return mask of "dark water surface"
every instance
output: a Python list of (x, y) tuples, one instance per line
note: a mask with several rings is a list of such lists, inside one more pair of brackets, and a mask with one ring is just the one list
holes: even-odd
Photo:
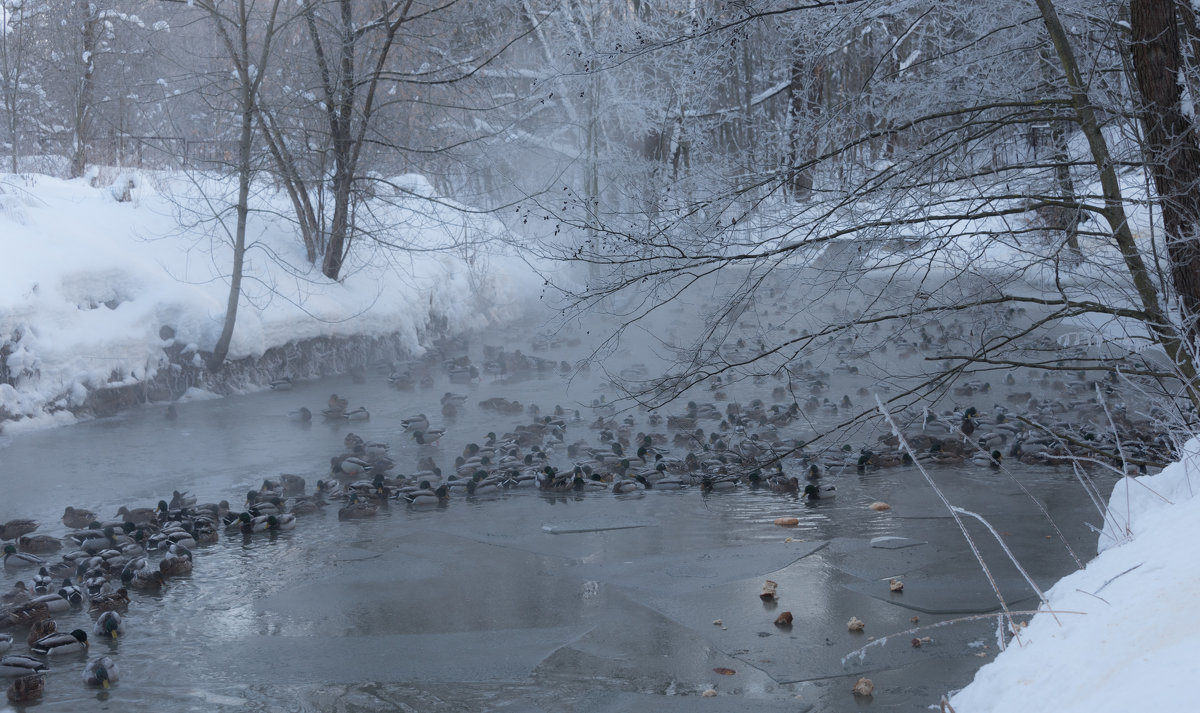
[[(995, 622), (973, 621), (909, 633), (904, 630), (996, 608), (995, 597), (954, 523), (913, 467), (857, 472), (850, 468), (826, 478), (840, 490), (837, 499), (808, 505), (792, 497), (747, 489), (703, 496), (698, 488), (617, 496), (607, 492), (550, 496), (527, 490), (483, 498), (458, 497), (442, 508), (393, 507), (372, 520), (338, 522), (335, 505), (277, 536), (229, 537), (197, 550), (195, 572), (154, 595), (134, 594), (122, 640), (94, 642), (90, 656), (111, 652), (119, 662), (122, 681), (109, 692), (90, 691), (79, 682), (85, 656), (52, 661), (41, 711), (428, 711), (919, 710), (963, 684), (996, 652)], [(180, 404), (178, 420), (166, 421), (161, 404), (68, 428), (0, 437), (0, 518), (37, 517), (49, 534), (64, 531), (57, 520), (68, 503), (112, 516), (120, 505), (149, 506), (177, 489), (240, 506), (247, 490), (282, 472), (301, 474), (311, 491), (349, 431), (390, 444), (399, 472), (412, 472), (419, 456), (431, 455), (446, 469), (465, 444), (531, 419), (481, 410), (477, 402), (492, 396), (575, 409), (599, 396), (599, 372), (568, 386), (560, 374), (510, 381), (485, 375), (477, 384), (455, 384), (440, 372), (432, 385), (407, 391), (391, 389), (382, 375), (299, 383), (295, 389)], [(1069, 471), (1015, 465), (1003, 473), (969, 465), (931, 469), (956, 504), (987, 516), (1043, 588), (1075, 566), (1051, 530), (1007, 474), (1023, 482), (1050, 510), (1082, 558), (1094, 555), (1096, 513)], [(1013, 609), (1035, 608), (1036, 599), (982, 527), (970, 526)], [(318, 412), (332, 391), (372, 411), (368, 422), (289, 422), (287, 412), (302, 405)], [(399, 420), (420, 412), (449, 431), (436, 447), (419, 447), (400, 429)], [(455, 420), (441, 418), (439, 400), (446, 390), (470, 394)], [(565, 439), (598, 442), (585, 407)], [(912, 538), (919, 544), (898, 550), (870, 546), (879, 535)], [(863, 674), (876, 683), (873, 699), (854, 698), (850, 686)], [(92, 628), (86, 612), (60, 615), (59, 629)], [(758, 596), (765, 578), (778, 582), (779, 602), (767, 606)], [(842, 658), (878, 636), (890, 641), (843, 665)], [(472, 343), (478, 364), (483, 340), (527, 340), (510, 332)], [(771, 522), (782, 515), (800, 518), (799, 526), (784, 530)], [(772, 623), (785, 609), (795, 617), (787, 630)], [(867, 622), (862, 634), (846, 630), (851, 615)], [(904, 579), (904, 593), (889, 592), (889, 578)], [(635, 431), (645, 429), (647, 414), (634, 410)], [(868, 510), (873, 501), (889, 502), (889, 512)], [(576, 356), (565, 351), (540, 354), (558, 359)], [(5, 592), (18, 577), (3, 572)], [(915, 649), (911, 638), (932, 637)]]

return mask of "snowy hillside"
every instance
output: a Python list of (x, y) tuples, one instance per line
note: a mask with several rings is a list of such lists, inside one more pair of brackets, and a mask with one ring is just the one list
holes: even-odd
[(1195, 593), (1200, 581), (1200, 563), (1191, 544), (1200, 536), (1200, 480), (1200, 439), (1185, 445), (1182, 459), (1155, 475), (1120, 480), (1109, 500), (1105, 529), (1099, 540), (1100, 553), (1087, 567), (1060, 580), (1047, 594), (1053, 613), (1038, 613), (1007, 650), (978, 672), (973, 682), (950, 700), (958, 713), (1000, 713), (1035, 710), (1062, 713), (1101, 713), (1107, 711), (1183, 711), (1196, 709), (1187, 683), (1200, 677), (1200, 661), (1193, 650), (1200, 630), (1200, 604)]
[[(94, 172), (90, 180), (65, 181), (43, 175), (0, 175), (0, 378), (0, 422), (9, 428), (70, 421), (90, 392), (102, 387), (136, 384), (152, 377), (167, 364), (167, 349), (180, 344), (187, 355), (211, 349), (219, 335), (225, 310), (232, 250), (225, 226), (213, 214), (229, 205), (231, 186), (191, 180), (180, 174)], [(258, 357), (269, 348), (316, 337), (391, 335), (417, 355), (431, 319), (447, 334), (509, 320), (537, 298), (539, 286), (523, 263), (502, 249), (503, 226), (494, 219), (458, 208), (453, 202), (418, 200), (433, 190), (420, 176), (404, 176), (392, 180), (407, 192), (370, 202), (377, 223), (388, 227), (356, 242), (341, 282), (331, 282), (305, 262), (302, 246), (287, 220), (286, 197), (260, 186), (253, 208), (242, 300), (229, 358)]]

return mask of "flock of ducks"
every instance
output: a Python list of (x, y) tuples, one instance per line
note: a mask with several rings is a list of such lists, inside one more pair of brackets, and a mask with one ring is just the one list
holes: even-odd
[[(227, 501), (198, 505), (194, 497), (178, 491), (152, 508), (123, 509), (106, 521), (85, 508), (66, 507), (61, 522), (70, 530), (60, 537), (36, 534), (37, 522), (17, 519), (0, 525), (4, 571), (20, 577), (0, 602), (0, 676), (14, 677), (7, 696), (16, 703), (40, 698), (50, 661), (81, 661), (83, 683), (107, 688), (120, 678), (115, 653), (86, 659), (92, 639), (120, 640), (132, 592), (159, 590), (193, 570), (193, 550), (217, 542), (222, 534), (246, 537), (295, 529), (298, 519), (336, 508), (339, 520), (365, 519), (391, 507), (443, 507), (456, 498), (480, 498), (523, 489), (548, 495), (594, 492), (627, 496), (648, 490), (697, 491), (706, 494), (750, 489), (779, 493), (815, 504), (836, 496), (835, 475), (914, 464), (912, 459), (933, 465), (970, 465), (997, 470), (1005, 459), (1052, 466), (1073, 457), (1064, 444), (1034, 435), (1012, 411), (1054, 424), (1071, 411), (1076, 419), (1098, 406), (1086, 395), (1096, 384), (1045, 385), (1049, 391), (1079, 397), (1076, 401), (1012, 394), (985, 414), (973, 407), (908, 414), (907, 449), (890, 433), (858, 449), (848, 445), (816, 450), (797, 440), (793, 434), (817, 413), (829, 416), (856, 409), (849, 395), (832, 401), (828, 394), (829, 374), (806, 363), (772, 391), (772, 405), (758, 398), (744, 403), (729, 400), (719, 378), (712, 381), (713, 403), (689, 402), (682, 412), (668, 417), (652, 411), (639, 420), (598, 399), (589, 418), (559, 405), (547, 411), (496, 396), (479, 402), (481, 410), (521, 421), (503, 433), (490, 432), (448, 461), (441, 440), (447, 432), (422, 413), (400, 420), (397, 431), (413, 441), (420, 455), (414, 471), (403, 475), (391, 457), (391, 446), (347, 433), (327, 472), (307, 494), (305, 478), (287, 474), (268, 479), (246, 494), (244, 507), (231, 509)], [(492, 351), (483, 372), (500, 374), (509, 369), (559, 370), (560, 362)], [(369, 411), (333, 394), (318, 415), (327, 420), (362, 422), (370, 419)], [(443, 363), (453, 381), (476, 381), (481, 371), (459, 357)], [(448, 392), (441, 398), (442, 418), (451, 421), (467, 404), (469, 396)], [(88, 627), (61, 632), (54, 618), (86, 610), (93, 618)], [(411, 367), (389, 373), (389, 382), (406, 389), (412, 381), (433, 381)], [(954, 393), (973, 400), (990, 392), (988, 384), (966, 383)], [(288, 414), (296, 421), (311, 421), (315, 414), (304, 406)], [(273, 390), (292, 389), (290, 377), (271, 382)], [(23, 637), (28, 652), (10, 653)], [(4, 630), (24, 629), (22, 638)], [(1126, 432), (1145, 427), (1131, 422)]]

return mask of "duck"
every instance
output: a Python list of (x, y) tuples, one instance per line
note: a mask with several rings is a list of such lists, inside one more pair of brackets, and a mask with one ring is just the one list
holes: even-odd
[(369, 412), (365, 407), (361, 407), (345, 412), (342, 416), (348, 421), (360, 421), (369, 420), (370, 416)]
[(62, 517), (62, 521), (63, 525), (71, 529), (82, 529), (87, 527), (98, 519), (95, 512), (82, 508), (75, 508), (71, 506), (67, 506)]
[(92, 660), (87, 665), (83, 673), (83, 680), (86, 685), (93, 686), (99, 686), (106, 689), (110, 688), (112, 684), (118, 682), (119, 674), (116, 662), (109, 656), (105, 655)]
[(282, 513), (278, 515), (269, 515), (267, 518), (267, 530), (273, 532), (293, 530), (296, 524), (296, 519), (295, 515), (288, 513)]
[[(31, 597), (24, 580), (20, 580), (15, 583), (11, 589), (0, 598), (0, 604), (9, 605), (21, 604), (29, 601)], [(43, 573), (47, 569), (43, 567), (39, 570)]]
[(281, 391), (291, 390), (294, 385), (291, 377), (287, 376), (272, 379), (269, 383), (269, 386), (272, 390)]
[(420, 482), (420, 489), (403, 494), (405, 499), (409, 503), (415, 506), (426, 506), (437, 505), (449, 500), (449, 489), (447, 485), (443, 484), (439, 485), (436, 489), (431, 489), (431, 484), (427, 481)]
[(39, 523), (30, 519), (15, 519), (7, 522), (0, 526), (0, 540), (14, 540), (22, 535), (28, 534), (34, 531), (39, 527)]
[(30, 553), (22, 552), (18, 552), (16, 547), (12, 544), (6, 544), (3, 550), (5, 554), (3, 560), (4, 567), (10, 569), (18, 569), (32, 567), (41, 567), (46, 566), (47, 562), (42, 558)]
[(372, 469), (372, 465), (363, 459), (356, 456), (335, 456), (331, 458), (331, 472), (335, 475), (344, 475), (352, 477), (357, 477), (369, 473)]
[(424, 431), (428, 429), (430, 425), (429, 421), (425, 414), (421, 413), (416, 416), (401, 420), (402, 430), (411, 432)]
[(998, 450), (993, 450), (989, 453), (981, 451), (975, 454), (971, 457), (971, 462), (975, 465), (983, 467), (999, 468), (1000, 464), (1003, 459), (1003, 454)]
[(144, 507), (131, 509), (125, 506), (121, 506), (117, 512), (117, 517), (126, 522), (136, 525), (145, 525), (156, 521), (157, 511), (153, 508), (148, 508)]
[(47, 670), (48, 667), (46, 663), (28, 656), (19, 654), (11, 654), (0, 657), (0, 676), (7, 677), (19, 677)]
[(8, 688), (7, 697), (12, 703), (27, 703), (34, 702), (40, 699), (44, 691), (45, 676), (40, 674), (28, 674), (16, 679)]
[(302, 407), (288, 411), (288, 417), (290, 421), (302, 423), (307, 423), (312, 421), (312, 413), (310, 409)]
[(327, 410), (335, 410), (343, 413), (348, 407), (348, 399), (340, 398), (335, 392), (329, 397)]
[(172, 498), (168, 505), (168, 511), (173, 511), (193, 508), (197, 505), (197, 500), (196, 496), (176, 490), (173, 491)]
[(122, 618), (118, 612), (109, 610), (103, 612), (97, 620), (94, 626), (93, 633), (98, 636), (104, 637), (108, 637), (114, 640), (125, 633), (125, 627)]
[(130, 600), (128, 591), (125, 587), (121, 587), (114, 592), (100, 594), (92, 597), (90, 602), (89, 611), (93, 613), (100, 612), (102, 613), (101, 619), (104, 613), (113, 612), (127, 608)]
[(159, 591), (165, 584), (165, 579), (160, 571), (156, 569), (152, 569), (148, 568), (137, 571), (128, 583), (129, 587), (135, 590), (142, 591)]
[(82, 589), (73, 583), (69, 577), (63, 580), (62, 586), (58, 591), (58, 595), (67, 601), (71, 608), (77, 609), (82, 607), (84, 599), (84, 595)]
[(499, 492), (500, 488), (500, 483), (498, 479), (490, 476), (485, 470), (480, 470), (475, 472), (466, 485), (468, 494), (473, 495), (490, 495)]
[(193, 569), (193, 563), (189, 552), (186, 557), (175, 545), (171, 545), (169, 553), (159, 563), (158, 569), (161, 575), (165, 578), (175, 576), (179, 576), (190, 574)]
[(27, 637), (27, 645), (31, 647), (35, 645), (37, 641), (58, 631), (56, 621), (50, 618), (46, 618), (31, 622)]
[(81, 629), (76, 629), (68, 633), (53, 633), (38, 640), (31, 648), (34, 653), (49, 656), (56, 656), (76, 653), (84, 650), (89, 646), (87, 633)]
[(339, 520), (360, 519), (375, 517), (377, 510), (377, 506), (371, 503), (361, 500), (356, 494), (352, 494), (347, 504), (339, 510), (338, 515)]
[(799, 480), (796, 476), (788, 477), (781, 475), (777, 475), (767, 479), (767, 484), (770, 490), (780, 493), (791, 494), (800, 492)]
[(804, 498), (809, 501), (824, 500), (832, 499), (837, 495), (834, 486), (818, 486), (811, 483), (805, 486), (803, 493)]
[(426, 430), (418, 430), (413, 432), (413, 437), (416, 443), (420, 445), (431, 445), (438, 441), (445, 433), (445, 429), (430, 429)]
[(0, 633), (0, 654), (3, 654), (11, 648), (13, 642), (13, 638), (11, 634), (4, 633)]

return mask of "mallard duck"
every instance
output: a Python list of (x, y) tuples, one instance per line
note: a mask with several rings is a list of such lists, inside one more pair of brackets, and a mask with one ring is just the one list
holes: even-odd
[(445, 429), (429, 429), (425, 430), (417, 430), (413, 432), (413, 437), (416, 443), (420, 445), (431, 445), (437, 442), (445, 433)]
[(621, 479), (614, 482), (612, 486), (611, 491), (616, 494), (624, 494), (636, 492), (646, 487), (636, 479)]
[(0, 540), (13, 540), (23, 535), (29, 534), (37, 529), (39, 525), (36, 521), (29, 519), (14, 519), (0, 526)]
[(716, 478), (704, 477), (701, 481), (700, 487), (702, 493), (717, 492), (725, 492), (733, 490), (737, 488), (737, 481), (731, 478)]
[(363, 501), (356, 495), (351, 495), (347, 505), (339, 509), (338, 516), (339, 520), (358, 519), (373, 517), (376, 515), (377, 509), (376, 505)]
[(0, 654), (3, 654), (11, 648), (13, 642), (13, 638), (11, 634), (4, 633), (0, 633)]
[(818, 486), (813, 484), (809, 484), (804, 487), (803, 496), (806, 500), (812, 501), (833, 499), (836, 495), (835, 486)]
[[(24, 581), (18, 580), (11, 589), (0, 598), (0, 603), (7, 605), (14, 605), (23, 603), (29, 601), (31, 597), (26, 585)], [(40, 571), (46, 571), (44, 566)]]
[(343, 475), (353, 477), (358, 477), (368, 473), (372, 470), (372, 465), (362, 458), (355, 456), (335, 456), (331, 458), (331, 472), (335, 475)]
[(53, 633), (38, 640), (31, 648), (34, 653), (49, 656), (57, 656), (75, 653), (85, 650), (89, 644), (86, 632), (81, 629), (76, 629), (68, 633)]
[(130, 509), (125, 506), (121, 506), (117, 513), (117, 517), (124, 522), (132, 523), (135, 525), (145, 525), (156, 521), (157, 510), (150, 508), (136, 508)]
[(132, 559), (125, 564), (121, 571), (120, 576), (121, 581), (128, 584), (138, 573), (148, 569), (148, 562), (146, 558), (140, 556)]
[(103, 612), (96, 621), (93, 632), (98, 636), (103, 637), (110, 637), (115, 640), (126, 632), (122, 618), (118, 612), (109, 610)]
[(422, 481), (420, 485), (420, 489), (403, 494), (405, 499), (409, 503), (415, 506), (433, 506), (449, 500), (449, 488), (444, 484), (439, 485), (436, 489), (432, 489), (431, 484), (427, 481)]
[(412, 432), (428, 430), (430, 424), (425, 414), (421, 413), (414, 417), (407, 418), (401, 420), (401, 425), (403, 430)]
[(291, 390), (293, 387), (293, 382), (291, 378), (292, 377), (285, 376), (276, 378), (269, 381), (269, 386), (272, 390), (283, 391)]
[(73, 529), (80, 529), (85, 528), (91, 523), (97, 520), (97, 514), (91, 511), (83, 508), (75, 508), (71, 506), (67, 506), (62, 517), (62, 522), (64, 526)]
[(45, 618), (32, 622), (26, 639), (27, 645), (31, 647), (35, 645), (37, 641), (58, 631), (56, 620), (49, 618)]
[(5, 568), (14, 569), (18, 569), (32, 567), (44, 567), (47, 563), (45, 560), (33, 554), (24, 552), (18, 552), (16, 547), (12, 544), (6, 544), (3, 550), (5, 554), (3, 562)]
[(7, 677), (20, 677), (47, 670), (47, 664), (29, 656), (18, 654), (11, 654), (0, 657), (0, 676)]
[(250, 534), (264, 531), (268, 529), (268, 515), (261, 515), (255, 516), (248, 512), (243, 512), (239, 515), (238, 522), (238, 529), (243, 534)]
[(365, 407), (361, 407), (345, 412), (342, 416), (348, 421), (362, 421), (369, 420), (370, 416), (369, 412)]
[(17, 543), (20, 551), (36, 554), (45, 554), (59, 551), (62, 547), (62, 542), (60, 538), (55, 537), (48, 535), (38, 535), (24, 535), (18, 538)]
[(42, 696), (44, 689), (45, 676), (40, 674), (27, 674), (15, 680), (8, 689), (7, 694), (8, 699), (14, 703), (27, 703), (39, 700)]
[(295, 528), (296, 522), (296, 517), (289, 513), (281, 513), (281, 514), (268, 516), (267, 523), (267, 530), (275, 532), (291, 530)]
[(498, 478), (492, 477), (485, 471), (480, 470), (475, 472), (466, 486), (468, 494), (476, 496), (489, 495), (498, 493), (500, 489), (500, 483)]
[[(71, 606), (67, 599), (56, 593), (47, 594), (39, 596), (30, 601), (26, 606), (39, 604), (44, 605), (51, 614), (60, 613), (69, 610)], [(10, 611), (10, 618), (12, 613), (15, 609)]]
[(335, 393), (329, 397), (328, 404), (328, 409), (343, 412), (348, 408), (348, 400), (340, 397)]
[(774, 492), (783, 493), (787, 494), (800, 492), (799, 481), (797, 477), (788, 477), (780, 475), (768, 478), (767, 483), (768, 487)]
[(993, 450), (989, 453), (983, 452), (979, 452), (972, 456), (971, 460), (974, 465), (984, 467), (999, 468), (1004, 455), (998, 450)]
[(121, 587), (114, 592), (105, 593), (92, 597), (89, 608), (89, 612), (108, 612), (112, 611), (123, 610), (127, 608), (130, 600), (128, 591), (125, 587)]
[(100, 686), (107, 689), (119, 680), (119, 672), (116, 663), (112, 657), (106, 655), (89, 661), (83, 673), (83, 680), (86, 685), (93, 686)]
[(82, 589), (73, 583), (69, 577), (63, 580), (62, 586), (58, 591), (58, 595), (67, 601), (71, 607), (77, 609), (82, 607), (84, 600), (84, 595)]
[(168, 577), (185, 575), (191, 573), (193, 569), (193, 563), (191, 557), (183, 555), (176, 550), (173, 544), (171, 550), (159, 563), (159, 572), (164, 578)]
[(154, 569), (146, 568), (137, 572), (131, 579), (128, 584), (130, 588), (140, 591), (156, 591), (161, 589), (165, 583), (165, 579), (160, 571)]
[(29, 601), (24, 603), (12, 606), (7, 609), (4, 617), (0, 617), (0, 623), (6, 623), (10, 625), (29, 625), (36, 621), (51, 617), (51, 612), (44, 602)]

